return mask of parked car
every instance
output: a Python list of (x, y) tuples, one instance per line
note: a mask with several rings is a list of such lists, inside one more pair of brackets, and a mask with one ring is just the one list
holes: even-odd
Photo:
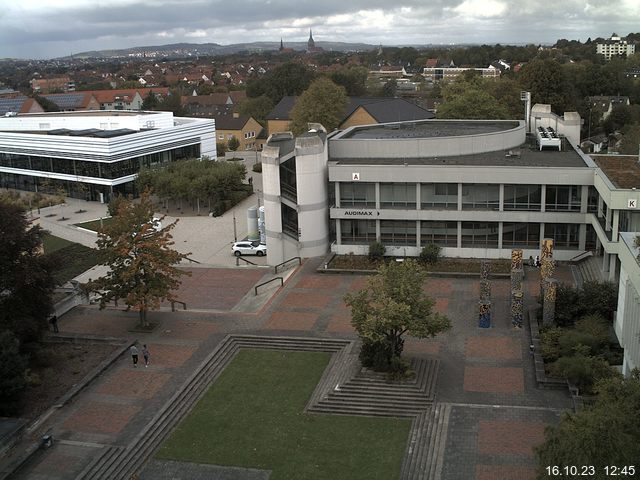
[(235, 256), (248, 255), (254, 255), (261, 256), (266, 255), (267, 251), (266, 245), (258, 242), (243, 241), (233, 243), (232, 248), (233, 253)]

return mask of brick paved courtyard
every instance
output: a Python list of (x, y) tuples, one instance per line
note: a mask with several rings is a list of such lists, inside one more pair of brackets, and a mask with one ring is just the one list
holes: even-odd
[[(366, 283), (368, 277), (357, 275), (327, 275), (314, 272), (320, 260), (310, 260), (305, 263), (259, 313), (238, 314), (230, 311), (265, 275), (262, 269), (216, 269), (196, 268), (180, 290), (180, 296), (191, 308), (186, 311), (153, 313), (151, 320), (159, 325), (150, 333), (136, 333), (137, 314), (112, 308), (101, 311), (94, 307), (79, 307), (58, 320), (62, 332), (126, 338), (148, 344), (152, 354), (150, 367), (133, 369), (128, 353), (124, 354), (73, 401), (50, 418), (48, 425), (55, 437), (70, 441), (125, 446), (152, 418), (227, 333), (240, 332), (273, 335), (315, 336), (356, 339), (348, 310), (343, 301), (345, 293), (359, 291)], [(477, 328), (478, 278), (428, 278), (423, 289), (435, 300), (435, 309), (449, 317), (453, 325), (452, 330), (434, 339), (406, 338), (405, 351), (406, 356), (425, 356), (441, 360), (436, 401), (453, 405), (447, 430), (442, 473), (442, 480), (533, 479), (535, 465), (533, 447), (541, 441), (545, 425), (557, 422), (561, 410), (571, 405), (565, 392), (536, 389), (526, 329), (513, 330), (508, 317), (509, 279), (492, 281), (493, 321), (490, 329)], [(70, 479), (95, 456), (96, 447), (58, 443), (50, 452), (37, 458), (17, 478)], [(525, 282), (526, 302), (530, 304), (539, 288), (539, 272), (528, 268)]]

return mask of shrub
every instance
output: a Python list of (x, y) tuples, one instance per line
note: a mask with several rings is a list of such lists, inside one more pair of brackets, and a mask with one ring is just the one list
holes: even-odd
[(553, 374), (566, 378), (571, 383), (578, 387), (584, 393), (593, 393), (593, 385), (600, 380), (613, 377), (617, 375), (605, 360), (601, 358), (584, 355), (583, 353), (578, 353), (573, 356), (562, 357), (552, 364), (550, 369)]
[(588, 315), (594, 314), (598, 314), (608, 322), (612, 321), (613, 313), (617, 307), (617, 289), (615, 284), (611, 282), (600, 282), (588, 281), (583, 284), (582, 288), (573, 288), (564, 284), (560, 284), (557, 290), (555, 320), (556, 325), (561, 326), (571, 326), (580, 319)]
[(126, 199), (123, 195), (119, 194), (118, 195), (112, 196), (112, 197), (108, 203), (107, 207), (109, 215), (113, 217), (117, 215), (119, 208), (123, 201), (126, 201)]
[(386, 251), (386, 247), (380, 242), (376, 241), (369, 245), (369, 251), (368, 255), (370, 260), (382, 260)]
[(440, 258), (441, 251), (441, 247), (433, 243), (431, 243), (422, 248), (419, 257), (420, 261), (425, 264), (433, 264), (437, 263)]
[(556, 327), (552, 327), (540, 332), (540, 352), (543, 358), (547, 362), (555, 362), (560, 356), (559, 339), (563, 333), (563, 329)]
[(257, 173), (262, 173), (262, 163), (255, 163), (252, 168), (253, 171)]

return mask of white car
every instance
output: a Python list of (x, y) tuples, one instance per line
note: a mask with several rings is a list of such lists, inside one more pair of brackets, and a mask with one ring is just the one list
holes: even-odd
[(254, 255), (261, 256), (266, 255), (267, 251), (266, 245), (255, 241), (254, 242), (248, 241), (233, 242), (232, 249), (234, 256), (249, 255)]

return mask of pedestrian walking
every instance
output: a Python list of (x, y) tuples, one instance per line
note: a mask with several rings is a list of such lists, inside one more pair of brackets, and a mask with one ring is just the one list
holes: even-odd
[(138, 361), (139, 351), (135, 344), (130, 347), (130, 353), (131, 355), (134, 368), (137, 368)]
[(145, 365), (145, 367), (148, 367), (150, 354), (149, 350), (146, 344), (144, 344), (142, 350), (142, 354), (144, 359)]
[(50, 318), (49, 322), (52, 326), (54, 334), (55, 333), (59, 333), (59, 330), (57, 322), (57, 317), (58, 316), (54, 315)]
[(540, 268), (541, 265), (540, 258), (539, 256), (536, 256), (535, 261), (535, 266), (538, 268)]
[(529, 256), (529, 266), (533, 267), (537, 266), (535, 265), (535, 261), (533, 257), (534, 256)]

